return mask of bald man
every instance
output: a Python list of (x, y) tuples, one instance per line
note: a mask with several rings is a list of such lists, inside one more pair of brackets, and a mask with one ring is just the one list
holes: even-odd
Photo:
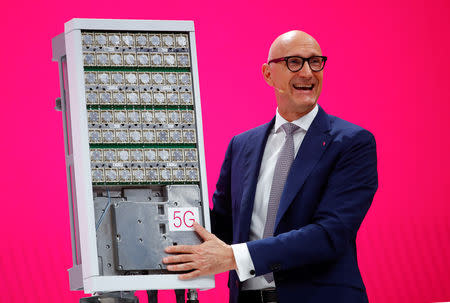
[(320, 46), (312, 36), (300, 31), (290, 31), (276, 38), (269, 51), (268, 62), (263, 64), (262, 71), (265, 80), (274, 90), (278, 107), (274, 118), (268, 123), (233, 137), (227, 150), (213, 198), (214, 207), (211, 213), (212, 234), (196, 223), (194, 228), (204, 241), (201, 245), (167, 247), (166, 252), (177, 254), (163, 259), (170, 271), (191, 271), (180, 275), (180, 280), (229, 271), (230, 303), (274, 302), (291, 303), (368, 302), (365, 289), (358, 267), (355, 241), (358, 230), (370, 206), (378, 185), (376, 147), (373, 135), (362, 128), (326, 113), (317, 103), (322, 88), (324, 67), (327, 59), (322, 53)]

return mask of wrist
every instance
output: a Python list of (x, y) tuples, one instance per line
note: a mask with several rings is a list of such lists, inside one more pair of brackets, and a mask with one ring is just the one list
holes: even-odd
[(237, 268), (237, 266), (233, 250), (231, 246), (232, 245), (227, 245), (228, 255), (229, 253), (230, 267), (231, 267), (230, 270), (236, 270)]

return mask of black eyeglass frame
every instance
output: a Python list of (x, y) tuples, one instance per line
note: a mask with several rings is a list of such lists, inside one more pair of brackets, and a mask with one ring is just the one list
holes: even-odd
[[(273, 63), (277, 63), (283, 61), (285, 61), (286, 67), (292, 72), (297, 72), (301, 70), (303, 67), (306, 60), (311, 70), (315, 72), (319, 72), (323, 70), (325, 66), (326, 60), (327, 62), (327, 57), (325, 56), (312, 56), (308, 58), (306, 58), (299, 56), (288, 56), (284, 57), (273, 59), (268, 62), (268, 64)], [(297, 58), (302, 59), (302, 63), (300, 67), (296, 70), (291, 70), (289, 67), (288, 60), (291, 58)], [(314, 58), (318, 58), (318, 57), (323, 59), (323, 64), (322, 68), (318, 70), (314, 70), (311, 66), (310, 64), (310, 60)]]

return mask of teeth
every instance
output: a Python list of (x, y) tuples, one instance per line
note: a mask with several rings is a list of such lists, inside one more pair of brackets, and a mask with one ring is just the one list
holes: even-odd
[(308, 89), (313, 87), (312, 83), (311, 85), (298, 85), (294, 84), (293, 86), (296, 88), (303, 88), (301, 89), (305, 88)]

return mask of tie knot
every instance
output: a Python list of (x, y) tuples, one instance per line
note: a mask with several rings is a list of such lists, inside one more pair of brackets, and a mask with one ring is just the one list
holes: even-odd
[(282, 127), (284, 131), (287, 136), (292, 135), (293, 132), (299, 128), (300, 127), (292, 123), (286, 123), (281, 126)]

